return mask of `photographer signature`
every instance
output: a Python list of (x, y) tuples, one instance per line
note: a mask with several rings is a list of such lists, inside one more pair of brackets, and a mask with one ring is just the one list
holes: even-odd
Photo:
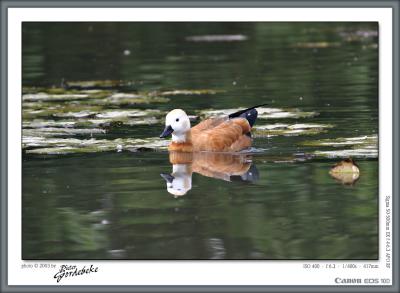
[(90, 267), (83, 266), (82, 268), (78, 269), (78, 267), (74, 265), (61, 265), (61, 266), (59, 270), (54, 276), (54, 277), (57, 281), (57, 283), (61, 281), (63, 278), (80, 276), (81, 275), (85, 275), (98, 272), (98, 267), (96, 267), (92, 265), (90, 265)]

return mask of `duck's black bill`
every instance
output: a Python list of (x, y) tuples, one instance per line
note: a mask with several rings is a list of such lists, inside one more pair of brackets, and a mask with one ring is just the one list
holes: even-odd
[(160, 138), (164, 138), (168, 136), (174, 131), (170, 125), (169, 125), (165, 127), (164, 131), (160, 134)]
[(160, 174), (160, 175), (163, 179), (169, 183), (172, 183), (175, 178), (173, 178), (175, 177), (169, 174), (163, 173)]

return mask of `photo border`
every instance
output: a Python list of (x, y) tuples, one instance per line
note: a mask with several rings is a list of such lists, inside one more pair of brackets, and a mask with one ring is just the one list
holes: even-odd
[[(399, 8), (400, 4), (398, 0), (330, 1), (309, 0), (305, 1), (247, 1), (243, 0), (197, 1), (135, 1), (129, 0), (109, 1), (105, 0), (81, 1), (54, 1), (50, 0), (32, 1), (8, 0), (1, 2), (1, 75), (0, 92), (1, 96), (0, 103), (1, 139), (1, 179), (0, 183), (1, 193), (1, 273), (0, 278), (1, 292), (52, 292), (56, 291), (63, 292), (77, 291), (88, 292), (132, 292), (275, 292), (338, 292), (342, 291), (367, 292), (399, 292), (399, 280), (393, 276), (399, 275), (399, 237), (398, 232), (399, 228), (399, 185), (398, 181), (399, 175), (399, 53)], [(7, 286), (7, 265), (8, 261), (7, 246), (7, 189), (7, 168), (8, 164), (7, 149), (8, 138), (7, 129), (8, 114), (7, 95), (7, 72), (8, 68), (7, 43), (8, 38), (7, 33), (8, 22), (7, 15), (7, 8), (18, 8), (36, 7), (73, 8), (136, 7), (146, 7), (150, 8), (161, 7), (207, 7), (211, 8), (244, 7), (265, 7), (270, 8), (274, 7), (287, 8), (331, 8), (335, 7), (348, 8), (386, 7), (392, 8), (393, 14), (393, 110), (393, 185), (392, 189), (393, 211), (393, 231), (393, 273), (392, 286), (332, 286), (328, 285), (324, 286), (124, 286), (73, 286), (69, 285), (63, 286)]]

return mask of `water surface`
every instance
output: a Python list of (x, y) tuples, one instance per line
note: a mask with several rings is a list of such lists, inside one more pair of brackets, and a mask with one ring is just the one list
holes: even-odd
[[(202, 23), (24, 23), (23, 30), (23, 259), (376, 259), (378, 255), (377, 231), (378, 162), (377, 151), (378, 125), (378, 68), (377, 25), (371, 23)], [(164, 126), (163, 117), (172, 108), (182, 108), (197, 121), (211, 115), (216, 110), (226, 111), (268, 102), (256, 124), (253, 147), (245, 156), (258, 174), (251, 181), (236, 177), (214, 178), (194, 172), (191, 176), (191, 187), (184, 196), (174, 196), (167, 191), (167, 182), (159, 175), (173, 172), (164, 143), (157, 138)], [(336, 180), (329, 175), (330, 166), (349, 156), (353, 157), (359, 165), (360, 177), (350, 184)], [(91, 86), (78, 81), (96, 81)]]

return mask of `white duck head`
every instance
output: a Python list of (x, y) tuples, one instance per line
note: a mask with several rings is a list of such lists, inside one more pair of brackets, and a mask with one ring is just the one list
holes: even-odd
[(192, 175), (190, 169), (190, 164), (173, 164), (173, 174), (163, 174), (165, 173), (159, 174), (166, 180), (167, 190), (168, 192), (176, 197), (185, 195), (192, 187)]
[(159, 138), (164, 138), (171, 134), (172, 134), (172, 141), (175, 142), (181, 143), (186, 141), (186, 133), (190, 130), (191, 126), (189, 118), (183, 110), (179, 109), (174, 109), (167, 114), (165, 124), (165, 128)]

